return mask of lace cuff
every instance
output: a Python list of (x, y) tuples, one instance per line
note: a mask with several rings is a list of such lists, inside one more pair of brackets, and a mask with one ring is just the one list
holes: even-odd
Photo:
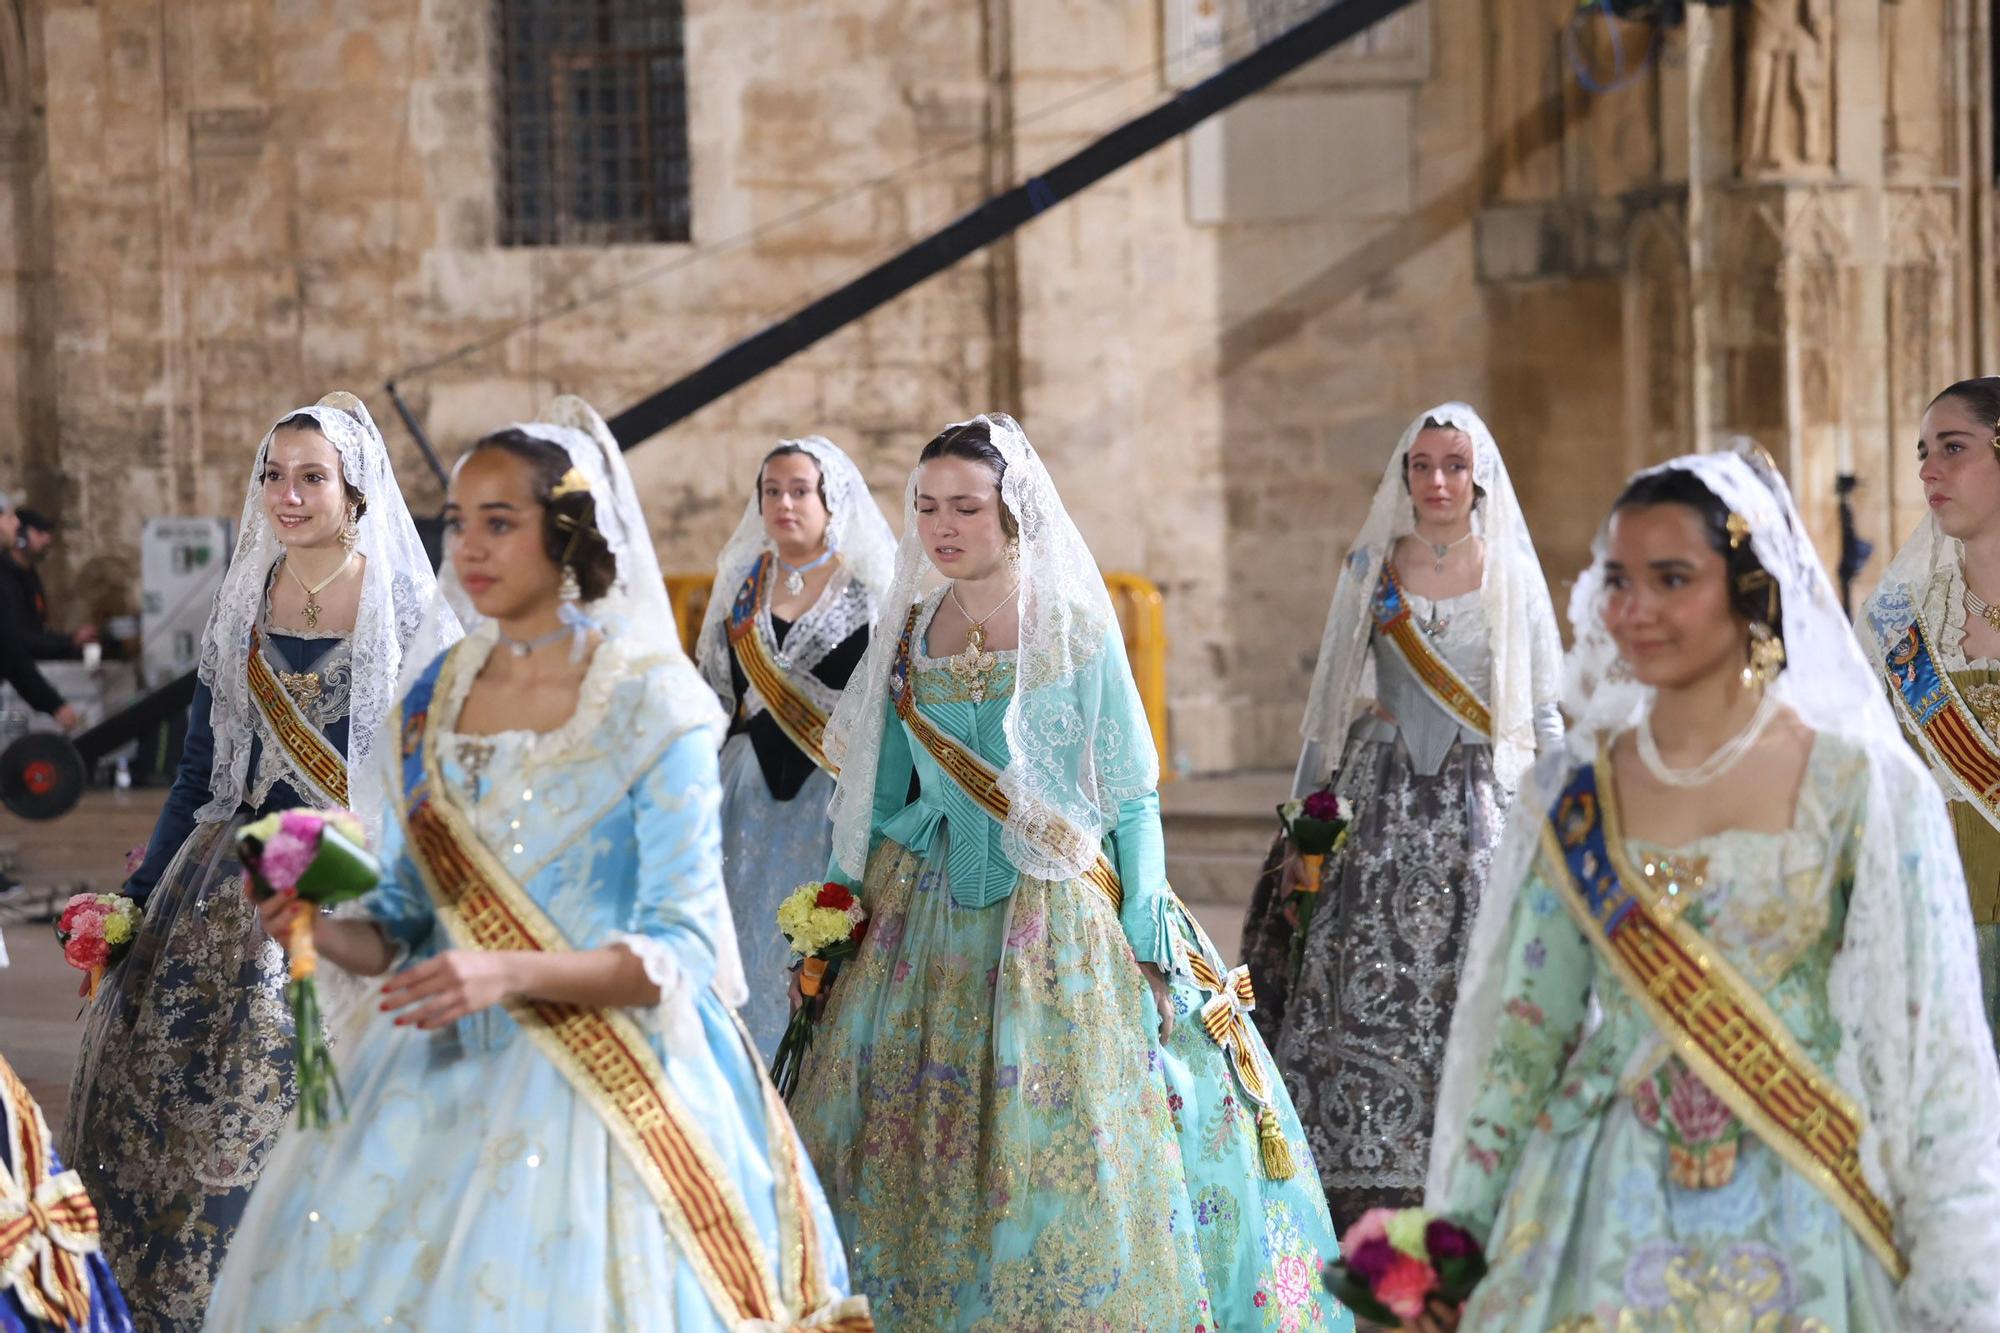
[(648, 1030), (662, 1037), (670, 1055), (686, 1057), (698, 1051), (703, 1043), (700, 1022), (695, 1010), (695, 996), (682, 966), (669, 947), (653, 937), (624, 932), (611, 932), (606, 944), (624, 948), (640, 961), (648, 979), (659, 988), (660, 997), (653, 1005), (628, 1007), (625, 1011)]

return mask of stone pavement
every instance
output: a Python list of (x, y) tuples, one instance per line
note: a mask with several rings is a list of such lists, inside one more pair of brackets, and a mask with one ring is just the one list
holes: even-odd
[[(1215, 891), (1189, 903), (1228, 960), (1235, 961), (1242, 911), (1272, 822), (1266, 801), (1275, 785), (1281, 798), (1286, 778), (1260, 774), (1241, 779), (1194, 780), (1169, 784), (1164, 794), (1173, 871), (1198, 889), (1205, 881), (1194, 871), (1215, 864)], [(12, 966), (0, 970), (0, 1048), (38, 1098), (52, 1124), (60, 1125), (80, 1028), (77, 989), (82, 976), (63, 962), (49, 923), (0, 915)], [(54, 888), (59, 902), (69, 891), (114, 891), (122, 881), (125, 850), (145, 839), (165, 792), (90, 792), (81, 808), (61, 820), (32, 825), (0, 814), (0, 854), (12, 855), (13, 874), (27, 885)], [(1188, 826), (1205, 821), (1235, 836), (1229, 840)], [(1190, 844), (1186, 858), (1171, 851), (1177, 841)]]

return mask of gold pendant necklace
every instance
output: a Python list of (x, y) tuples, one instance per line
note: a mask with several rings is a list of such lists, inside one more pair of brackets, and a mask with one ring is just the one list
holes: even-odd
[(1978, 615), (1996, 630), (2000, 630), (2000, 607), (1993, 606), (1973, 592), (1968, 583), (1964, 590), (1963, 599), (1966, 609)]
[(288, 557), (284, 562), (285, 568), (306, 594), (306, 600), (302, 609), (307, 629), (316, 629), (322, 608), (317, 599), (317, 595), (343, 574), (353, 562), (354, 554), (350, 551), (340, 565), (330, 574), (316, 585), (308, 585), (292, 566)]
[(965, 649), (949, 659), (949, 670), (967, 691), (974, 703), (984, 702), (988, 676), (998, 660), (995, 654), (983, 650), (987, 635), (983, 625), (1009, 603), (1018, 592), (1019, 582), (983, 617), (973, 618), (958, 597), (955, 582), (950, 586), (948, 595), (955, 606), (968, 622)]

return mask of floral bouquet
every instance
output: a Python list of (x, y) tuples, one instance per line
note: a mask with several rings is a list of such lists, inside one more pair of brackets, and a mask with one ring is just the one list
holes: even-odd
[[(260, 901), (278, 895), (297, 897), (318, 909), (359, 897), (380, 882), (380, 865), (365, 846), (365, 835), (358, 821), (350, 812), (297, 809), (270, 815), (242, 828), (237, 835), (237, 854)], [(286, 991), (295, 1027), (294, 1052), (299, 1099), (299, 1122), (302, 1128), (324, 1127), (329, 1121), (329, 1088), (345, 1113), (345, 1103), (323, 1034), (315, 976), (317, 960), (313, 937), (315, 911), (296, 914), (289, 928), (290, 982)]]
[(801, 884), (777, 907), (777, 925), (793, 951), (800, 959), (800, 990), (807, 1000), (792, 1016), (777, 1048), (771, 1076), (781, 1095), (790, 1099), (817, 1021), (813, 999), (819, 995), (828, 962), (855, 954), (866, 932), (868, 915), (852, 891), (837, 882)]
[(1300, 854), (1305, 886), (1293, 894), (1296, 920), (1287, 975), (1295, 983), (1299, 973), (1311, 915), (1321, 886), (1321, 876), (1325, 857), (1340, 848), (1346, 839), (1352, 816), (1351, 805), (1333, 790), (1338, 774), (1333, 774), (1322, 787), (1299, 799), (1290, 800), (1277, 808), (1285, 833)]
[(1422, 1316), (1433, 1299), (1453, 1307), (1463, 1303), (1488, 1269), (1479, 1243), (1464, 1228), (1417, 1208), (1397, 1210), (1374, 1208), (1361, 1215), (1341, 1240), (1341, 1258), (1327, 1265), (1323, 1277), (1327, 1289), (1360, 1318), (1394, 1329)]
[(88, 974), (78, 993), (87, 999), (93, 999), (104, 974), (128, 953), (143, 915), (135, 900), (118, 894), (84, 893), (69, 898), (54, 927), (66, 961), (71, 966)]

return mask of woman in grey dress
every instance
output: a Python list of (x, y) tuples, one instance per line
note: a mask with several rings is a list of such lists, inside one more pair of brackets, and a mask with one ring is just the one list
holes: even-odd
[(1261, 887), (1245, 937), (1259, 991), (1282, 995), (1275, 1056), (1300, 1112), (1337, 1223), (1348, 1224), (1368, 1207), (1417, 1205), (1424, 1187), (1438, 1076), (1464, 945), (1513, 790), (1539, 749), (1560, 742), (1559, 639), (1546, 583), (1493, 437), (1470, 406), (1449, 402), (1422, 414), (1403, 434), (1337, 583), (1302, 733), (1304, 744), (1294, 786), (1300, 795), (1333, 781), (1355, 811), (1345, 847), (1325, 860), (1298, 974), (1282, 994), (1293, 929), (1292, 893), (1307, 887), (1295, 851), (1281, 846)]
[(721, 758), (725, 880), (750, 992), (742, 1016), (766, 1061), (773, 1057), (789, 1017), (789, 948), (776, 925), (776, 907), (798, 884), (822, 877), (830, 854), (833, 775), (818, 742), (821, 728), (866, 649), (895, 557), (895, 539), (854, 462), (821, 435), (781, 442), (765, 456), (736, 532), (722, 551), (697, 647), (699, 667), (731, 716)]

